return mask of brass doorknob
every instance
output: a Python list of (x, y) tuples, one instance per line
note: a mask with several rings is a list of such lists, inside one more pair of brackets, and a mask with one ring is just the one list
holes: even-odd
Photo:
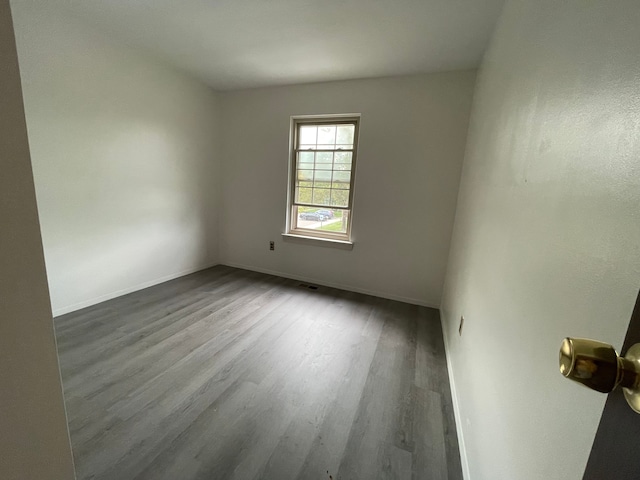
[(613, 346), (605, 343), (589, 339), (573, 338), (565, 338), (561, 344), (559, 360), (560, 372), (566, 377), (599, 392), (608, 393), (621, 386), (628, 403), (634, 411), (640, 413), (640, 344), (633, 345), (624, 357), (619, 356)]

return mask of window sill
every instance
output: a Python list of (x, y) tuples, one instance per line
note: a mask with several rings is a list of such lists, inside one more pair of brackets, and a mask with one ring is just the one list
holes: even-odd
[(336, 248), (346, 250), (352, 250), (354, 243), (350, 241), (333, 239), (315, 237), (296, 234), (287, 234), (283, 233), (282, 236), (284, 241), (295, 243), (327, 247)]

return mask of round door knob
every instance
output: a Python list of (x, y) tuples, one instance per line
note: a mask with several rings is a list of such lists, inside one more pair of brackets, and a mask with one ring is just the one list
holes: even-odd
[(609, 393), (618, 386), (623, 387), (623, 392), (629, 406), (636, 412), (640, 414), (640, 343), (631, 346), (624, 357), (620, 357), (611, 345), (590, 339), (574, 338), (565, 338), (561, 345), (559, 357), (560, 372), (566, 377), (599, 392)]
[(577, 338), (565, 338), (561, 344), (559, 361), (561, 373), (566, 377), (599, 392), (610, 393), (621, 382), (624, 371), (623, 359), (619, 357), (612, 345), (593, 340)]

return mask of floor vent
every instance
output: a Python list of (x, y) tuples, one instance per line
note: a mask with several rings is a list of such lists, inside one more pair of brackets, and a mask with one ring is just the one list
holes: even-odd
[(300, 283), (299, 286), (303, 288), (309, 288), (307, 289), (317, 290), (318, 288), (319, 287), (315, 285), (303, 284), (305, 283)]

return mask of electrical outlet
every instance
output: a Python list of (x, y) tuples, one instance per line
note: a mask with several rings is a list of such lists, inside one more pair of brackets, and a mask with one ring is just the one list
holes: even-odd
[(272, 251), (276, 250), (275, 249), (275, 243), (274, 241), (270, 241), (269, 244), (269, 249)]
[(462, 316), (460, 317), (459, 330), (459, 334), (461, 337), (464, 324), (464, 316)]

